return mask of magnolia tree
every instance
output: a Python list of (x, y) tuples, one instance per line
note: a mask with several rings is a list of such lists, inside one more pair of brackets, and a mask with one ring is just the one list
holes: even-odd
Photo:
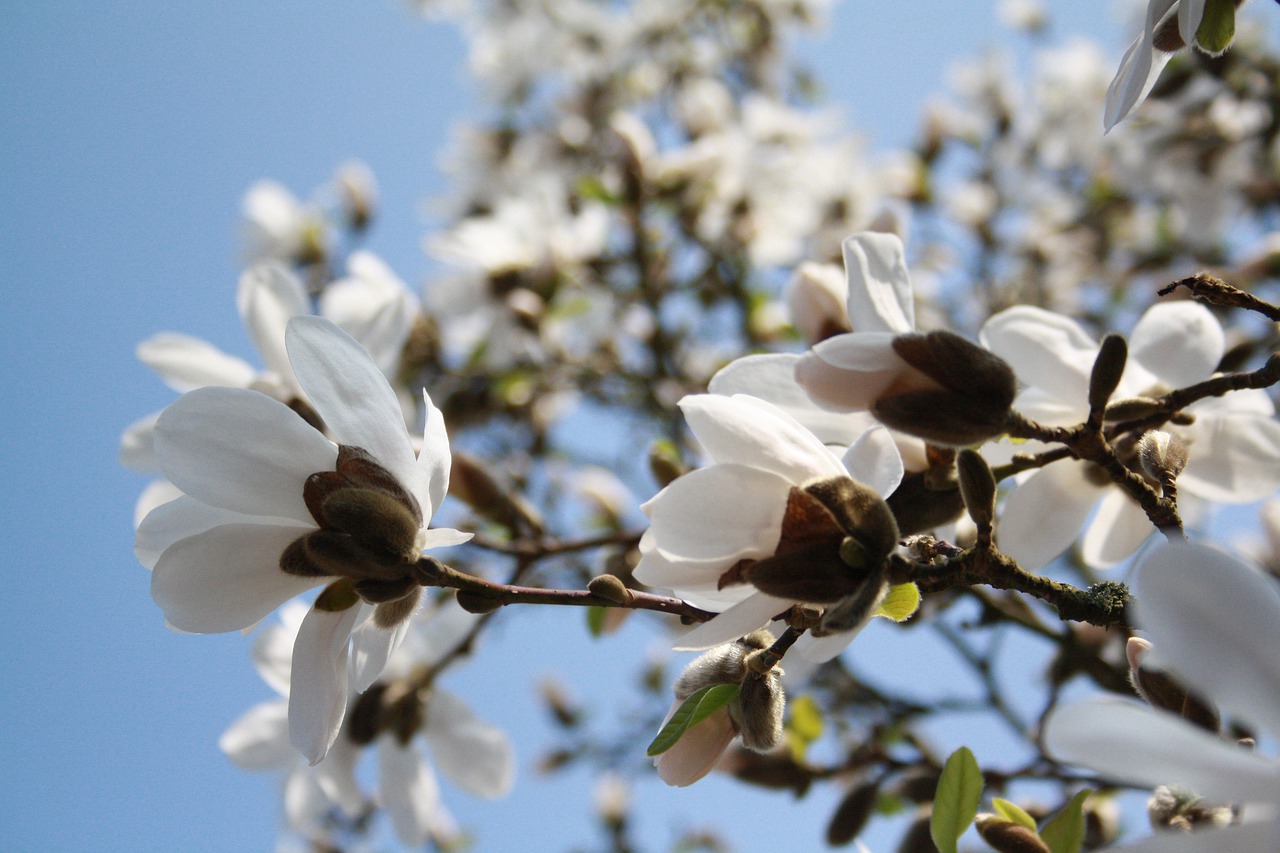
[[(425, 9), (462, 27), (491, 106), (489, 118), (457, 132), (448, 223), (424, 243), (449, 268), (416, 293), (359, 242), (378, 219), (375, 182), (361, 166), (346, 166), (309, 202), (268, 181), (245, 195), (245, 267), (235, 302), (260, 355), (256, 365), (182, 334), (159, 334), (141, 343), (138, 357), (183, 396), (125, 432), (124, 462), (157, 476), (138, 504), (136, 549), (168, 625), (192, 634), (256, 629), (252, 663), (280, 698), (249, 710), (220, 740), (236, 765), (280, 773), (291, 838), (319, 851), (355, 847), (389, 828), (406, 847), (464, 847), (466, 835), (440, 804), (435, 772), (470, 795), (499, 798), (514, 784), (511, 738), (436, 684), (518, 605), (583, 609), (599, 644), (627, 617), (667, 625), (674, 649), (696, 652), (680, 672), (647, 672), (633, 699), (652, 722), (647, 759), (624, 731), (582, 732), (573, 708), (547, 697), (577, 743), (554, 758), (687, 787), (712, 772), (801, 796), (824, 785), (844, 792), (824, 832), (829, 845), (851, 844), (870, 821), (898, 820), (901, 851), (953, 850), (972, 824), (971, 849), (1073, 853), (1085, 849), (1257, 851), (1280, 849), (1280, 672), (1273, 661), (1280, 644), (1280, 429), (1273, 406), (1279, 309), (1265, 298), (1280, 269), (1280, 63), (1232, 0), (1153, 0), (1117, 72), (1090, 43), (1040, 50), (1024, 75), (993, 58), (968, 65), (925, 115), (913, 149), (871, 155), (817, 104), (810, 80), (789, 54), (797, 32), (820, 24), (824, 0), (474, 3)], [(877, 616), (940, 638), (963, 663), (947, 686), (863, 679), (849, 644)], [(995, 714), (1022, 747), (1004, 765), (980, 767), (968, 749), (941, 754), (929, 734), (981, 709)], [(1117, 829), (1115, 801), (1122, 791), (1147, 791), (1150, 826)], [(624, 796), (604, 816), (613, 850), (631, 849)], [(1049, 665), (1012, 683), (994, 673), (1030, 649)], [(1043, 10), (1024, 2), (1005, 9), (1028, 32), (1043, 26)]]

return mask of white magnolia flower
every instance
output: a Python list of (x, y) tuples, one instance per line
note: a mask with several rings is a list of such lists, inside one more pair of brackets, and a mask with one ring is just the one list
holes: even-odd
[[(1029, 475), (1008, 498), (996, 531), (1001, 548), (1031, 571), (1044, 566), (1070, 545), (1097, 505), (1082, 542), (1084, 559), (1092, 566), (1111, 566), (1131, 555), (1154, 529), (1141, 508), (1116, 485), (1095, 475), (1088, 463), (1063, 459)], [(1271, 496), (1280, 485), (1280, 424), (1274, 419), (1274, 406), (1264, 391), (1243, 391), (1200, 401), (1186, 409), (1196, 419), (1189, 425), (1168, 424), (1163, 428), (1188, 445), (1189, 461), (1177, 480), (1183, 513), (1196, 513), (1195, 499), (1244, 504)], [(1031, 306), (1018, 306), (997, 314), (986, 323), (980, 336), (989, 349), (1017, 366), (1018, 378), (1027, 385), (1015, 401), (1017, 410), (1046, 425), (1070, 425), (1083, 421), (1088, 412), (1088, 384), (1099, 346), (1074, 320)], [(1139, 320), (1128, 340), (1129, 358), (1114, 399), (1160, 394), (1210, 378), (1223, 354), (1225, 337), (1219, 323), (1205, 307), (1189, 301), (1153, 305)], [(1038, 446), (1032, 443), (1017, 449), (1034, 453)]]
[[(797, 602), (767, 594), (748, 584), (721, 583), (727, 573), (742, 561), (757, 561), (774, 556), (779, 550), (792, 493), (809, 484), (829, 478), (851, 478), (880, 496), (891, 494), (903, 476), (902, 460), (887, 430), (875, 427), (856, 440), (841, 459), (788, 414), (767, 402), (746, 395), (722, 396), (712, 394), (686, 396), (679, 404), (691, 428), (713, 463), (676, 479), (642, 507), (653, 522), (640, 541), (641, 558), (634, 575), (645, 584), (669, 588), (696, 606), (721, 613), (679, 639), (677, 649), (705, 649), (732, 641), (762, 626)], [(842, 631), (819, 639), (804, 636), (797, 649), (822, 660), (835, 656), (852, 638), (854, 631)]]
[[(1206, 47), (1197, 40), (1197, 34), (1209, 0), (1149, 0), (1145, 14), (1143, 31), (1125, 52), (1116, 75), (1107, 92), (1103, 126), (1108, 131), (1123, 119), (1150, 91), (1173, 50), (1182, 45), (1193, 45), (1212, 55), (1219, 55), (1226, 47)], [(1172, 38), (1175, 17), (1177, 38)]]
[[(387, 732), (374, 740), (378, 754), (378, 801), (387, 812), (399, 840), (408, 847), (421, 847), (429, 839), (444, 840), (458, 836), (457, 825), (441, 801), (432, 766), (419, 747), (426, 745), (445, 777), (473, 795), (491, 798), (507, 794), (514, 780), (512, 748), (503, 732), (478, 720), (461, 700), (437, 688), (431, 691), (422, 710), (426, 723), (420, 734), (404, 744)], [(284, 772), (285, 815), (291, 829), (314, 838), (328, 809), (333, 805), (349, 818), (359, 817), (367, 802), (355, 776), (362, 745), (352, 740), (348, 715), (332, 748), (322, 762), (308, 767), (289, 743), (287, 715), (292, 649), (307, 607), (291, 601), (280, 610), (280, 621), (260, 632), (253, 650), (254, 663), (262, 678), (283, 697), (256, 705), (226, 730), (218, 743), (231, 760), (246, 770)], [(476, 617), (462, 610), (450, 596), (414, 618), (405, 641), (390, 658), (381, 680), (406, 676), (414, 666), (429, 666), (441, 658), (470, 628)], [(349, 694), (348, 711), (358, 696)]]
[[(1222, 707), (1230, 716), (1273, 736), (1280, 734), (1280, 673), (1274, 652), (1280, 645), (1280, 594), (1274, 581), (1237, 558), (1207, 546), (1181, 543), (1161, 545), (1148, 553), (1136, 568), (1134, 586), (1138, 625), (1145, 630), (1161, 659), (1187, 686)], [(1174, 715), (1135, 702), (1114, 698), (1101, 698), (1056, 710), (1045, 723), (1045, 746), (1060, 760), (1087, 766), (1109, 777), (1149, 786), (1183, 786), (1209, 802), (1242, 806), (1240, 825), (1183, 834), (1162, 832), (1124, 850), (1147, 853), (1242, 853), (1280, 849), (1280, 761), (1212, 735)]]
[[(427, 526), (446, 493), (451, 457), (442, 417), (425, 395), (426, 425), (420, 454), (415, 458), (396, 397), (380, 370), (355, 340), (322, 318), (296, 317), (289, 322), (285, 343), (294, 373), (337, 445), (276, 399), (247, 389), (212, 387), (190, 391), (161, 414), (156, 429), (156, 453), (163, 473), (184, 495), (148, 513), (138, 531), (136, 553), (153, 570), (152, 593), (172, 627), (197, 634), (249, 629), (288, 599), (340, 576), (304, 619), (295, 651), (289, 716), (292, 741), (312, 762), (320, 761), (333, 741), (345, 711), (350, 640), (355, 632), (353, 668), (357, 692), (372, 683), (399, 642), (419, 589), (410, 572), (422, 550), (466, 542), (471, 535)], [(357, 631), (371, 617), (379, 630)]]

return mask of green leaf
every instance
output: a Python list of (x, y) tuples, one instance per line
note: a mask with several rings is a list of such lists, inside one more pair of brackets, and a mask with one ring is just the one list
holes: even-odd
[(593, 176), (584, 176), (578, 182), (576, 188), (578, 195), (584, 199), (597, 201), (607, 204), (617, 204), (619, 200), (600, 179)]
[(1065, 807), (1047, 821), (1040, 833), (1041, 838), (1049, 847), (1052, 853), (1080, 853), (1082, 847), (1086, 829), (1086, 822), (1082, 806), (1093, 791), (1085, 789), (1077, 793)]
[(884, 600), (876, 611), (875, 615), (884, 617), (896, 622), (903, 622), (915, 613), (919, 607), (921, 600), (921, 595), (917, 586), (913, 583), (907, 583), (891, 586)]
[(785, 727), (786, 736), (793, 756), (798, 762), (803, 758), (809, 744), (821, 736), (823, 729), (823, 721), (821, 712), (814, 700), (809, 695), (803, 695), (788, 703), (789, 714)]
[(1036, 824), (1034, 818), (1016, 804), (1003, 798), (993, 798), (992, 802), (995, 812), (1005, 819), (1023, 826), (1028, 829), (1036, 832)]
[(1208, 0), (1205, 5), (1204, 12), (1195, 35), (1195, 43), (1203, 51), (1213, 56), (1221, 55), (1230, 45), (1234, 37), (1236, 3), (1232, 0)]
[(738, 696), (741, 688), (741, 684), (718, 684), (705, 687), (696, 691), (685, 700), (668, 721), (647, 749), (647, 756), (657, 756), (669, 750), (689, 728), (704, 720), (716, 711), (722, 708)]
[(973, 753), (966, 747), (960, 747), (948, 758), (938, 782), (931, 820), (931, 838), (940, 853), (957, 853), (958, 840), (971, 825), (976, 815), (983, 787), (983, 778)]
[(604, 624), (607, 613), (607, 608), (600, 606), (591, 606), (586, 608), (587, 627), (592, 637), (599, 638), (603, 632)]

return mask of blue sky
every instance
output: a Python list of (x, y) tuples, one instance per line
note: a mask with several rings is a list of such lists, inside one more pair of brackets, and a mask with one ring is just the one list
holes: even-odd
[[(166, 631), (132, 551), (132, 504), (145, 481), (116, 464), (118, 436), (127, 423), (170, 402), (172, 394), (132, 357), (135, 343), (161, 329), (186, 332), (253, 359), (234, 308), (239, 202), (251, 182), (269, 176), (304, 194), (350, 157), (367, 161), (382, 183), (381, 217), (369, 244), (410, 283), (424, 280), (422, 200), (447, 190), (435, 164), (452, 124), (475, 115), (476, 93), (464, 74), (465, 47), (452, 29), (420, 20), (393, 0), (316, 0), (81, 3), (48, 0), (4, 3), (0, 31), (1, 162), (0, 237), (8, 304), (1, 316), (4, 460), (10, 483), (5, 500), (7, 635), (0, 651), (8, 686), (0, 706), (4, 789), (0, 809), (6, 850), (269, 850), (279, 814), (273, 779), (238, 772), (216, 748), (218, 734), (249, 706), (271, 696), (247, 665), (248, 641), (239, 636), (189, 637)], [(446, 790), (446, 801), (464, 823), (481, 828), (478, 850), (512, 849), (508, 832), (519, 831), (523, 850), (555, 850), (591, 846), (590, 794), (577, 778), (546, 786), (530, 769), (549, 732), (530, 698), (530, 685), (544, 674), (561, 673), (602, 721), (626, 708), (597, 674), (618, 650), (585, 645), (579, 622), (557, 611), (508, 618), (473, 666), (450, 685), (515, 737), (522, 762), (517, 790), (508, 801), (487, 805)], [(988, 3), (904, 3), (847, 3), (837, 9), (831, 33), (808, 46), (812, 64), (850, 120), (882, 144), (906, 142), (926, 94), (940, 90), (945, 65), (1003, 37)], [(679, 827), (721, 823), (755, 842), (799, 837), (817, 840), (839, 792), (827, 790), (794, 807), (785, 796), (753, 797), (727, 782), (712, 780), (690, 792), (645, 786), (637, 793), (644, 839), (661, 848)], [(1058, 4), (1117, 55), (1123, 39), (1106, 2)], [(657, 630), (638, 625), (616, 639), (631, 661), (662, 645)], [(555, 835), (527, 834), (550, 814), (560, 828)], [(559, 634), (568, 642), (529, 649), (529, 640)]]

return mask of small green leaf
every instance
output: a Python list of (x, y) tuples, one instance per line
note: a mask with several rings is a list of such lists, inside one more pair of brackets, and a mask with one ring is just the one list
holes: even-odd
[(1076, 794), (1066, 806), (1047, 821), (1040, 833), (1041, 838), (1049, 847), (1052, 853), (1080, 853), (1082, 847), (1086, 829), (1086, 822), (1082, 806), (1093, 791), (1085, 789)]
[(921, 595), (917, 586), (913, 583), (907, 583), (891, 586), (888, 593), (875, 614), (892, 620), (896, 622), (903, 622), (915, 613), (919, 607), (921, 600)]
[(602, 635), (607, 612), (607, 608), (600, 606), (589, 606), (586, 610), (587, 627), (592, 637), (598, 638)]
[(993, 798), (992, 802), (994, 810), (1002, 817), (1033, 831), (1037, 830), (1034, 818), (1016, 804), (1003, 798)]
[(619, 200), (616, 195), (609, 190), (601, 180), (593, 176), (585, 176), (578, 181), (576, 188), (578, 195), (583, 198), (608, 204), (616, 204)]
[(983, 787), (983, 778), (973, 753), (966, 747), (960, 747), (948, 758), (938, 782), (930, 825), (932, 840), (940, 853), (957, 853), (958, 840), (971, 825), (976, 815)]
[(1195, 35), (1195, 43), (1203, 51), (1213, 56), (1220, 55), (1229, 47), (1234, 37), (1236, 4), (1233, 0), (1209, 0), (1205, 3), (1204, 12)]
[(786, 736), (794, 758), (798, 761), (803, 758), (809, 744), (822, 735), (823, 721), (821, 712), (814, 700), (809, 695), (802, 695), (788, 704), (788, 717), (785, 727)]
[(657, 756), (669, 750), (687, 730), (725, 706), (738, 696), (741, 688), (741, 684), (717, 684), (705, 687), (696, 691), (685, 700), (668, 721), (647, 749), (647, 756)]

